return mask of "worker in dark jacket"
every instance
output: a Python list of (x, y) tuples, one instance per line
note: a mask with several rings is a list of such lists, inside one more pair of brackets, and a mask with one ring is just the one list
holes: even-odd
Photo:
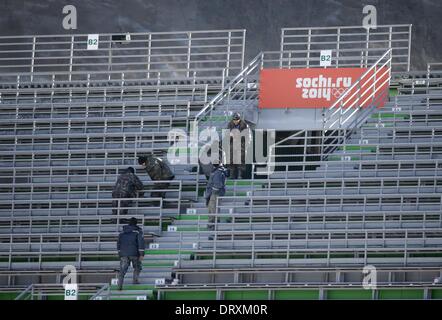
[(222, 165), (215, 162), (213, 164), (213, 170), (210, 175), (206, 188), (205, 196), (206, 200), (206, 204), (208, 207), (209, 218), (208, 219), (209, 223), (208, 226), (209, 230), (214, 230), (215, 217), (210, 215), (216, 213), (216, 206), (217, 200), (219, 196), (224, 196), (226, 191), (225, 184), (226, 186), (226, 179), (229, 175), (229, 172)]
[[(115, 185), (112, 192), (112, 198), (136, 198), (138, 194), (141, 198), (143, 195), (142, 191), (144, 187), (140, 180), (135, 174), (135, 168), (129, 167), (119, 176)], [(113, 207), (117, 209), (113, 209), (113, 214), (118, 215), (118, 207), (125, 208), (120, 211), (124, 215), (128, 213), (127, 207), (131, 207), (132, 201), (130, 200), (113, 200)]]
[(220, 148), (219, 144), (212, 144), (214, 145), (206, 144), (208, 145), (204, 145), (201, 149), (201, 153), (199, 153), (204, 155), (204, 158), (200, 157), (199, 160), (199, 165), (200, 173), (204, 174), (207, 180), (208, 181), (213, 170), (214, 170), (214, 166), (211, 160), (212, 158), (212, 150), (214, 150), (215, 154), (218, 154), (218, 158), (214, 160), (219, 162), (220, 158), (222, 163), (225, 163), (225, 155), (224, 151)]
[[(235, 113), (232, 117), (232, 120), (228, 123), (227, 127), (229, 135), (223, 138), (230, 141), (229, 145), (230, 147), (228, 167), (230, 171), (230, 177), (233, 179), (242, 179), (244, 176), (246, 166), (246, 162), (247, 150), (251, 142), (251, 131), (249, 126), (241, 117), (239, 113)], [(234, 150), (234, 145), (233, 140), (241, 138), (241, 150)], [(245, 138), (239, 137), (245, 133)], [(242, 131), (247, 130), (246, 133)]]
[(138, 284), (139, 282), (138, 278), (142, 268), (142, 261), (144, 257), (145, 247), (143, 231), (140, 227), (137, 226), (137, 218), (131, 218), (128, 225), (123, 227), (123, 232), (120, 233), (117, 244), (117, 248), (120, 259), (120, 269), (118, 281), (118, 289), (122, 290), (124, 278), (131, 263), (134, 269), (133, 276), (133, 284)]
[(225, 187), (226, 185), (226, 179), (229, 174), (222, 164), (213, 163), (213, 167), (214, 167), (212, 172), (210, 175), (206, 188), (206, 193), (205, 195), (209, 213), (216, 213), (216, 201), (219, 196), (224, 196), (226, 191)]
[[(152, 155), (146, 156), (140, 156), (138, 159), (138, 163), (143, 166), (149, 176), (153, 181), (164, 180), (173, 180), (175, 176), (167, 164), (161, 159)], [(156, 183), (154, 187), (157, 189), (164, 190), (168, 188), (170, 183), (163, 182), (161, 183)], [(165, 198), (165, 191), (158, 192), (152, 192), (150, 197), (157, 198)]]

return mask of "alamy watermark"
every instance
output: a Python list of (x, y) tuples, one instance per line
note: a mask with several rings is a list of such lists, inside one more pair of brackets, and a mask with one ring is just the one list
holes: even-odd
[(377, 270), (375, 266), (372, 265), (368, 265), (363, 268), (362, 272), (364, 275), (362, 286), (365, 290), (375, 290), (377, 287)]
[[(184, 130), (180, 129), (173, 129), (168, 132), (168, 141), (170, 144), (167, 154), (167, 160), (172, 164), (201, 164), (206, 165), (212, 163), (221, 163), (225, 165), (237, 164), (241, 164), (245, 165), (254, 163), (267, 164), (266, 172), (270, 174), (274, 172), (274, 155), (270, 151), (275, 144), (275, 130), (268, 130), (258, 129), (254, 130), (254, 137), (252, 140), (252, 133), (251, 129), (242, 130), (244, 131), (224, 129), (218, 132), (215, 127), (208, 127), (199, 132), (198, 127), (192, 125), (189, 134)], [(140, 143), (144, 143), (141, 139)]]
[(362, 21), (362, 25), (365, 29), (369, 30), (370, 29), (376, 29), (377, 27), (377, 10), (375, 6), (373, 5), (365, 5), (362, 12), (365, 15)]
[(78, 294), (77, 272), (75, 266), (70, 265), (66, 265), (63, 269), (63, 275), (65, 275), (62, 282), (64, 289), (64, 299), (67, 300), (77, 300)]
[(63, 17), (62, 25), (65, 30), (73, 30), (77, 29), (77, 10), (75, 6), (73, 5), (67, 5), (63, 7), (62, 13), (67, 16)]

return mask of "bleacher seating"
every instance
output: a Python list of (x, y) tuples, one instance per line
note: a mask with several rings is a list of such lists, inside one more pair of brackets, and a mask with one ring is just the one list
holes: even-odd
[[(441, 141), (438, 137), (441, 113), (438, 109), (442, 96), (433, 89), (439, 82), (431, 81), (424, 93), (414, 93), (407, 90), (392, 98), (386, 106), (372, 113), (360, 128), (355, 129), (349, 137), (345, 129), (332, 139), (326, 136), (319, 137), (312, 132), (300, 131), (276, 145), (276, 171), (263, 180), (262, 175), (254, 175), (252, 180), (232, 181), (229, 186), (227, 195), (219, 200), (217, 217), (212, 241), (200, 241), (197, 250), (193, 250), (194, 260), (181, 262), (182, 270), (177, 269), (177, 275), (186, 285), (183, 292), (170, 286), (160, 289), (165, 298), (186, 297), (193, 291), (203, 291), (206, 297), (214, 294), (226, 296), (235, 292), (234, 288), (249, 298), (253, 298), (253, 293), (247, 293), (245, 284), (255, 285), (256, 292), (263, 289), (281, 294), (281, 287), (290, 282), (292, 292), (285, 297), (307, 297), (301, 286), (314, 280), (313, 272), (317, 274), (316, 298), (320, 298), (324, 291), (339, 291), (362, 282), (362, 273), (356, 274), (357, 266), (374, 265), (381, 269), (396, 266), (398, 279), (384, 278), (381, 284), (388, 286), (422, 282), (429, 285), (440, 273), (442, 243), (441, 222), (440, 171)], [(332, 270), (337, 273), (341, 268), (351, 270), (355, 276), (330, 280), (326, 275)], [(352, 290), (342, 296), (367, 299), (380, 298), (388, 293), (388, 287), (379, 288), (378, 296), (355, 296)], [(202, 207), (197, 209), (200, 217), (207, 214)], [(206, 225), (206, 221), (200, 221), (194, 225), (200, 228)], [(440, 290), (434, 289), (433, 298), (438, 298)], [(418, 289), (422, 299), (427, 290)], [(256, 163), (253, 169), (255, 173), (262, 164)], [(229, 289), (217, 285), (228, 282)], [(341, 288), (321, 288), (327, 284)], [(329, 144), (341, 138), (344, 143)], [(324, 153), (325, 146), (335, 151)], [(285, 272), (268, 272), (285, 268)]]
[[(23, 48), (23, 56), (11, 56), (0, 63), (0, 269), (9, 274), (0, 277), (0, 293), (22, 292), (18, 299), (59, 297), (61, 285), (43, 283), (69, 263), (83, 274), (84, 298), (113, 300), (146, 298), (173, 299), (335, 299), (442, 298), (442, 289), (431, 287), (433, 278), (440, 276), (442, 259), (441, 176), (442, 139), (440, 135), (442, 91), (437, 90), (440, 82), (437, 71), (409, 72), (411, 25), (380, 26), (378, 31), (362, 31), (358, 28), (322, 28), (282, 29), (281, 51), (263, 52), (244, 67), (244, 30), (132, 34), (129, 40), (112, 38), (112, 34), (100, 35), (100, 51), (86, 51), (86, 35), (18, 37), (0, 37), (0, 54)], [(175, 176), (166, 192), (166, 199), (149, 198), (149, 192), (158, 191), (136, 162), (137, 156), (152, 152), (164, 157), (172, 143), (167, 136), (171, 129), (223, 129), (232, 112), (240, 111), (254, 127), (258, 115), (259, 73), (262, 68), (318, 67), (313, 62), (320, 49), (343, 49), (333, 67), (370, 67), (383, 53), (394, 70), (388, 103), (382, 108), (367, 110), (357, 127), (325, 128), (322, 132), (307, 130), (297, 131), (276, 143), (274, 147), (275, 172), (263, 176), (267, 163), (253, 163), (251, 179), (227, 181), (227, 194), (219, 199), (212, 222), (203, 197), (205, 177), (199, 173), (197, 164), (171, 163)], [(128, 215), (137, 217), (144, 230), (147, 246), (139, 285), (127, 285), (119, 292), (111, 279), (115, 278), (119, 265), (116, 249), (116, 239), (126, 216), (112, 214), (112, 188), (120, 171), (132, 165), (145, 185), (147, 196), (134, 199)], [(362, 267), (374, 264), (378, 269), (378, 290), (361, 289)], [(366, 45), (366, 35), (376, 37), (378, 32), (383, 39)], [(356, 43), (356, 48), (343, 47), (347, 41)], [(52, 50), (64, 55), (59, 59), (51, 55)], [(416, 79), (425, 80), (425, 84), (416, 84)]]
[[(8, 282), (20, 282), (20, 270), (33, 270), (34, 274), (61, 269), (69, 262), (81, 271), (118, 270), (119, 263), (116, 254), (116, 239), (123, 222), (121, 215), (113, 215), (111, 191), (119, 172), (129, 166), (135, 166), (137, 156), (152, 152), (164, 157), (169, 147), (168, 131), (178, 128), (187, 130), (189, 122), (235, 73), (243, 67), (245, 30), (222, 30), (201, 32), (131, 34), (130, 41), (117, 41), (111, 34), (100, 35), (100, 48), (95, 51), (86, 51), (87, 35), (64, 36), (0, 37), (0, 53), (8, 59), (2, 59), (0, 100), (1, 104), (0, 164), (1, 214), (1, 268), (16, 274), (8, 278)], [(145, 232), (145, 239), (148, 243), (161, 234), (165, 224), (182, 211), (181, 207), (197, 196), (198, 190), (194, 183), (198, 175), (193, 166), (176, 164), (173, 168), (176, 178), (166, 191), (167, 199), (137, 198), (129, 209), (130, 215), (138, 218)], [(146, 178), (146, 172), (138, 171), (147, 192), (158, 191), (156, 186)], [(152, 274), (150, 283), (160, 274)], [(20, 48), (22, 55), (13, 55)]]

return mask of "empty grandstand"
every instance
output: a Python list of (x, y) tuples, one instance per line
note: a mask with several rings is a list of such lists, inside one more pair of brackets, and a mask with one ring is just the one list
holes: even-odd
[[(373, 29), (354, 27), (282, 29), (280, 51), (262, 52), (250, 61), (244, 61), (245, 30), (226, 30), (131, 34), (99, 34), (99, 50), (87, 50), (88, 35), (0, 37), (0, 297), (7, 299), (63, 299), (63, 268), (68, 264), (78, 269), (79, 299), (106, 300), (181, 299), (442, 299), (442, 289), (434, 280), (442, 276), (442, 150), (441, 73), (435, 63), (426, 70), (410, 71), (412, 25), (386, 25)], [(165, 191), (149, 180), (135, 159), (150, 153), (166, 158), (173, 143), (169, 132), (179, 129), (190, 136), (192, 129), (224, 129), (233, 112), (240, 112), (256, 132), (272, 130), (277, 142), (266, 146), (267, 162), (256, 159), (248, 165), (248, 179), (227, 181), (227, 193), (218, 199), (216, 213), (209, 215), (203, 193), (207, 182), (197, 163), (171, 162), (175, 177)], [(351, 68), (358, 76), (327, 105), (310, 107), (282, 105), (270, 108), (263, 99), (270, 91), (265, 71), (336, 72), (338, 77)], [(117, 291), (119, 263), (116, 242), (125, 217), (136, 217), (144, 230), (146, 245), (140, 282)], [(135, 198), (127, 216), (112, 214), (112, 190), (119, 172), (132, 165), (145, 185), (146, 196)], [(376, 285), (368, 288), (363, 285), (366, 268), (377, 268)], [(324, 50), (332, 50), (331, 64), (325, 69), (319, 62)], [(196, 144), (177, 150), (189, 158)], [(166, 191), (165, 198), (151, 198), (150, 192)]]

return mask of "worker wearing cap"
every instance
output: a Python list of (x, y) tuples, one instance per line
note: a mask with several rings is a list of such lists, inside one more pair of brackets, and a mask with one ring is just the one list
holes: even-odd
[[(242, 119), (240, 113), (234, 113), (231, 120), (228, 124), (227, 127), (229, 135), (227, 137), (230, 141), (230, 150), (228, 159), (228, 167), (230, 174), (231, 179), (242, 179), (244, 176), (246, 165), (246, 155), (247, 149), (251, 141), (251, 131), (249, 125)], [(234, 140), (236, 135), (236, 138), (241, 138), (241, 146), (240, 150), (233, 150), (234, 148), (233, 138)], [(234, 156), (240, 151), (240, 161), (233, 161), (239, 156)], [(240, 137), (244, 135), (244, 129), (248, 131), (244, 138)]]

